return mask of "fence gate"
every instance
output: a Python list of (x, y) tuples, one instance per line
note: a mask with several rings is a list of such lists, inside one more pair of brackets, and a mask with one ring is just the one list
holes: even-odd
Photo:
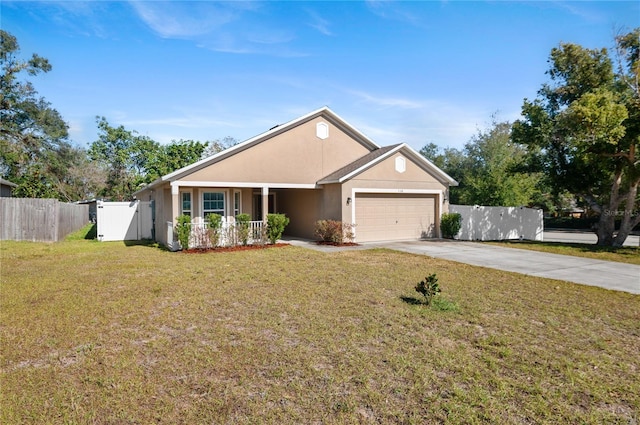
[(97, 206), (97, 230), (98, 240), (103, 241), (118, 241), (133, 240), (152, 239), (153, 217), (153, 206), (152, 202), (143, 202), (139, 201), (129, 202), (108, 202), (98, 201)]

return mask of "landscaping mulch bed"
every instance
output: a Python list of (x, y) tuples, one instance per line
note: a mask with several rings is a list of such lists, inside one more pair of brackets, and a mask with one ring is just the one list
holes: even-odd
[(242, 251), (257, 250), (271, 248), (277, 248), (281, 247), (290, 246), (290, 244), (286, 243), (275, 243), (277, 244), (254, 245), (242, 245), (227, 247), (205, 248), (195, 248), (181, 251), (182, 253), (187, 254), (196, 254), (218, 252), (233, 252)]
[(318, 241), (315, 243), (319, 245), (330, 246), (342, 247), (349, 246), (359, 246), (359, 244), (354, 242), (349, 242), (339, 243), (328, 241)]

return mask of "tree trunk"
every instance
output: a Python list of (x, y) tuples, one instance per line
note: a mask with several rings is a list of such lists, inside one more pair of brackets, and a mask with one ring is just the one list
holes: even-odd
[(636, 200), (638, 185), (640, 181), (636, 181), (630, 188), (626, 198), (625, 207), (622, 217), (621, 225), (613, 243), (613, 247), (622, 247), (631, 230), (640, 222), (640, 212), (634, 210), (636, 206)]
[(598, 240), (596, 244), (600, 246), (612, 246), (614, 241), (615, 221), (615, 214), (610, 214), (609, 210), (600, 214), (599, 220), (597, 224), (596, 232)]

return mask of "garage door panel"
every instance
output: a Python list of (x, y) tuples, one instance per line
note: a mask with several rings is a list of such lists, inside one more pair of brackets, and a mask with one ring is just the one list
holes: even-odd
[(404, 194), (385, 194), (373, 193), (371, 194), (357, 194), (355, 204), (356, 214), (356, 239), (361, 242), (379, 240), (415, 239), (427, 236), (434, 236), (435, 222), (435, 196)]

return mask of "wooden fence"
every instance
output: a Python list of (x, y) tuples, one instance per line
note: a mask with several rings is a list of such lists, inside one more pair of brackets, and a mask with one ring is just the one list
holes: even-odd
[(81, 228), (89, 222), (89, 205), (83, 205), (64, 203), (54, 199), (16, 198), (0, 198), (0, 240), (36, 241), (43, 242), (53, 242), (61, 240), (70, 233)]

